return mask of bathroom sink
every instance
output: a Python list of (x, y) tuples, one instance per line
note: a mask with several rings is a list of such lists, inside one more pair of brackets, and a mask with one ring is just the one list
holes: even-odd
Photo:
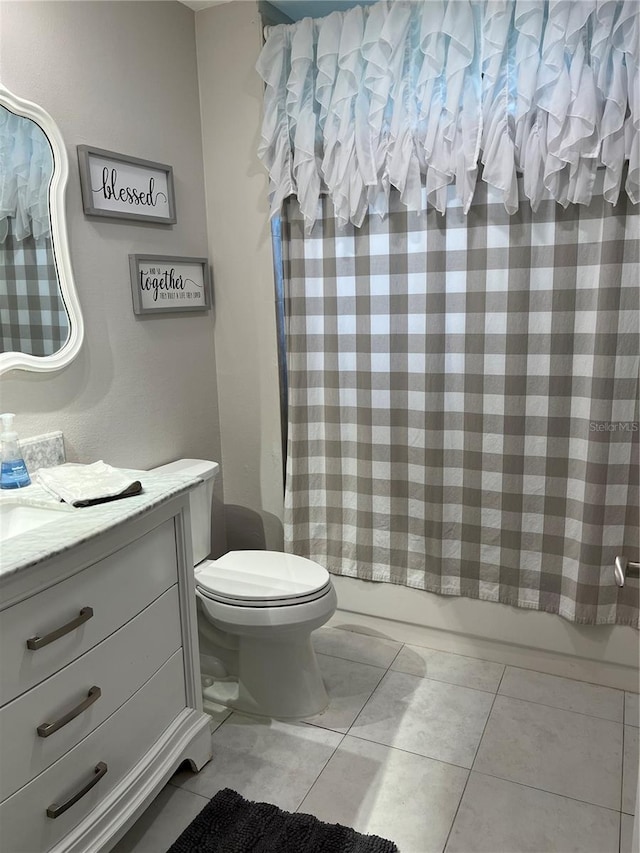
[(5, 499), (0, 502), (0, 542), (61, 519), (61, 512), (69, 508), (46, 507), (36, 504), (31, 504), (17, 500)]

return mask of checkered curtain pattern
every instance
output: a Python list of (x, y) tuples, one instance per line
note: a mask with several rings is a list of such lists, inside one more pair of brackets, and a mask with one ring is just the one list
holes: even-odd
[(68, 337), (69, 331), (69, 321), (61, 296), (50, 237), (42, 237), (36, 240), (31, 234), (22, 240), (16, 240), (10, 229), (7, 237), (0, 245), (0, 267), (5, 275), (0, 283), (0, 352), (20, 352), (36, 356), (48, 356), (61, 349)]
[(535, 215), (526, 203), (511, 217), (488, 186), (480, 184), (467, 217), (452, 195), (446, 215), (408, 212), (394, 192), (386, 218), (368, 214), (361, 228), (337, 227), (330, 201), (325, 196), (313, 231), (307, 237), (297, 201), (289, 197), (282, 212), (289, 393), (289, 429), (285, 508), (286, 549), (319, 562), (332, 573), (553, 612), (577, 623), (638, 625), (638, 581), (617, 589), (612, 568), (617, 553), (638, 560), (638, 435), (639, 215), (625, 197), (614, 209), (599, 196), (587, 207), (560, 208), (554, 201), (543, 202)]

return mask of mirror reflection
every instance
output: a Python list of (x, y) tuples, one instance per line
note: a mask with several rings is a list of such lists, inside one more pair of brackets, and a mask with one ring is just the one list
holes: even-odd
[(54, 165), (52, 148), (42, 128), (33, 120), (15, 113), (0, 104), (0, 303), (1, 307), (0, 340), (0, 353), (17, 352), (38, 357), (50, 356), (62, 349), (69, 338), (70, 322), (61, 290), (52, 242), (49, 194)]

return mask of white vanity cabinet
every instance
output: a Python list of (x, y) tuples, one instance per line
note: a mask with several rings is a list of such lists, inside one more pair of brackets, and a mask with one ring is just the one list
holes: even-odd
[(197, 661), (197, 633), (187, 501), (185, 492), (19, 571), (0, 576), (0, 850), (4, 853), (84, 853), (109, 850), (142, 812), (184, 759), (197, 771), (210, 759), (211, 744), (209, 718), (202, 713)]

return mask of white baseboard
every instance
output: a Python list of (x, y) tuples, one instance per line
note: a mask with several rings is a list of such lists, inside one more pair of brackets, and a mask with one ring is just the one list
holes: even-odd
[(556, 615), (461, 597), (442, 596), (397, 585), (370, 582), (339, 576), (331, 576), (338, 595), (338, 610), (328, 625), (377, 634), (406, 643), (424, 646), (631, 691), (639, 691), (639, 631), (625, 626), (587, 626), (573, 624)]

